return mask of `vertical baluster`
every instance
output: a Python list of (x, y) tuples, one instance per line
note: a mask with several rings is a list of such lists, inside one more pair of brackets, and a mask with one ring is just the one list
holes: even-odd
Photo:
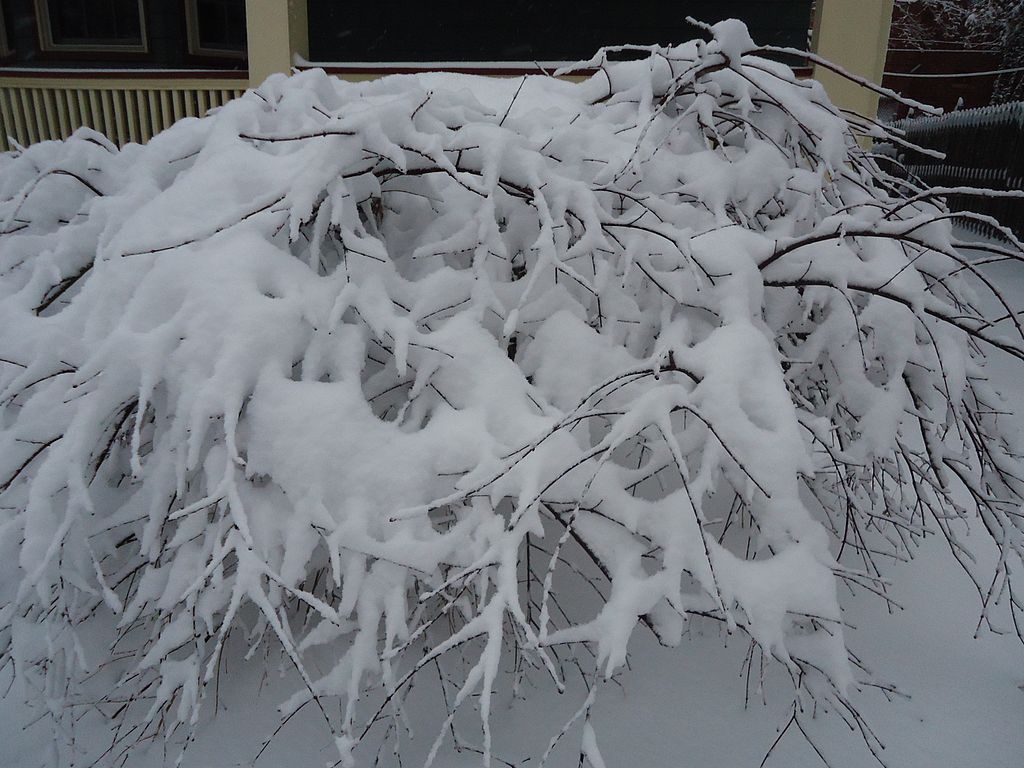
[(15, 137), (16, 132), (14, 114), (10, 100), (10, 89), (4, 88), (0, 88), (0, 147), (4, 152), (13, 149), (7, 137)]
[(31, 95), (28, 88), (18, 88), (21, 107), (21, 111), (22, 119), (25, 130), (23, 144), (35, 143), (38, 139), (38, 134), (36, 128), (36, 123), (32, 117), (33, 113), (33, 107)]
[(110, 92), (105, 89), (99, 92), (99, 95), (102, 106), (102, 125), (101, 132), (114, 142), (120, 144), (115, 134), (116, 128), (114, 118), (114, 111), (113, 104)]

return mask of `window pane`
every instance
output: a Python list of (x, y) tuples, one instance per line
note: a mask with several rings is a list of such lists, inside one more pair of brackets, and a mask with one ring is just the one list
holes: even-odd
[(112, 4), (116, 10), (116, 18), (118, 26), (118, 36), (122, 38), (133, 37), (141, 42), (140, 11), (140, 3), (136, 0), (117, 0)]
[(50, 26), (53, 42), (58, 45), (142, 45), (139, 4), (137, 0), (47, 0)]
[(238, 51), (245, 51), (246, 35), (244, 0), (197, 0), (196, 5), (199, 45), (203, 49)]

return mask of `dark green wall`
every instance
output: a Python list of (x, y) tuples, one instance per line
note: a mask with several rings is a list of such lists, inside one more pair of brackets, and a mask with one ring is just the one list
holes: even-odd
[(571, 61), (588, 58), (601, 46), (623, 43), (676, 43), (695, 37), (699, 32), (684, 21), (687, 15), (710, 22), (732, 17), (746, 21), (756, 41), (806, 48), (811, 18), (811, 0), (707, 0), (672, 2), (661, 0), (631, 0), (627, 2), (566, 2), (535, 0), (470, 1), (438, 0), (365, 2), (353, 0), (308, 0), (311, 60), (344, 62), (449, 61)]

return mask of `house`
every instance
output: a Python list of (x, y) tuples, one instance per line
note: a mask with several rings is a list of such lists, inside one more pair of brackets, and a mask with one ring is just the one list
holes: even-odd
[[(363, 79), (389, 73), (437, 69), (500, 75), (537, 73), (567, 62), (588, 58), (598, 46), (623, 42), (664, 43), (691, 38), (698, 31), (685, 21), (686, 14), (712, 22), (729, 16), (744, 19), (756, 40), (805, 50), (809, 41), (814, 52), (872, 79), (881, 77), (893, 0), (696, 0), (667, 7), (663, 0), (631, 0), (630, 4), (506, 0), (501, 3), (436, 0), (416, 4), (382, 3), (347, 3), (342, 0), (0, 0), (0, 149), (9, 149), (8, 136), (21, 145), (66, 136), (82, 124), (95, 128), (120, 144), (144, 141), (181, 117), (202, 115), (278, 71), (318, 66), (347, 79)], [(875, 95), (816, 67), (813, 75), (823, 80), (836, 101), (863, 114), (875, 113)], [(802, 67), (806, 62), (791, 58), (789, 63)]]

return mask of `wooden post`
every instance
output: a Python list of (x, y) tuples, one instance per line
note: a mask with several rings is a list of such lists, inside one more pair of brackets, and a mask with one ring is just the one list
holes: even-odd
[(249, 77), (251, 86), (257, 86), (270, 75), (277, 72), (289, 73), (296, 55), (308, 57), (308, 29), (306, 0), (246, 0), (247, 46)]
[[(887, 51), (893, 4), (893, 0), (817, 0), (811, 45), (813, 52), (851, 72), (877, 83), (881, 82)], [(824, 85), (834, 104), (870, 118), (877, 116), (878, 95), (816, 65), (813, 77)]]

